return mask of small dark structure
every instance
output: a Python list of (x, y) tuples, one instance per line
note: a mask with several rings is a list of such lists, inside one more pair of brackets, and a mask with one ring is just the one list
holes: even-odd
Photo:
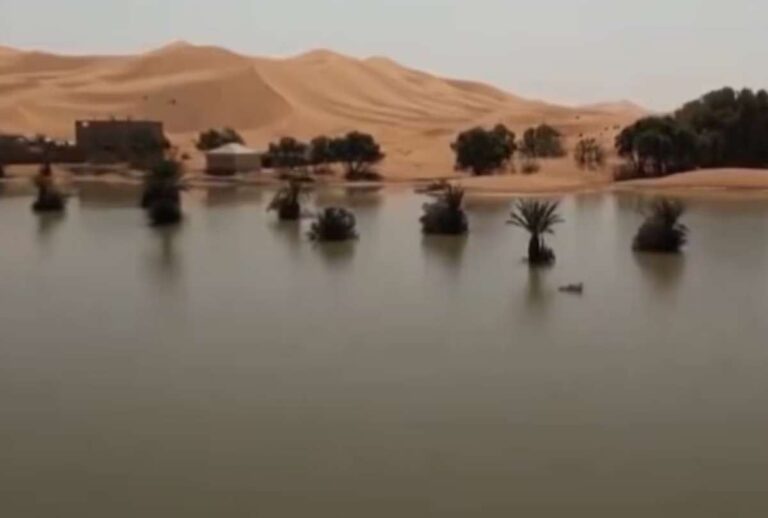
[(181, 202), (181, 178), (183, 174), (181, 164), (174, 160), (162, 160), (156, 164), (145, 179), (145, 185), (141, 203), (142, 207), (146, 209), (151, 223), (155, 226), (162, 226), (178, 224), (182, 219)]
[(336, 242), (357, 239), (356, 224), (356, 218), (351, 212), (343, 208), (334, 207), (330, 207), (323, 210), (312, 224), (308, 235), (311, 240), (316, 241), (329, 241)]
[(424, 214), (420, 219), (422, 226), (423, 233), (430, 235), (462, 235), (468, 233), (468, 222), (463, 207), (464, 189), (446, 183), (438, 193), (436, 201), (423, 205)]
[(251, 149), (240, 143), (230, 143), (220, 147), (206, 152), (206, 173), (211, 175), (230, 176), (239, 173), (260, 172), (262, 165), (262, 156), (256, 151)]
[(75, 128), (77, 146), (85, 155), (89, 161), (102, 162), (128, 162), (140, 165), (152, 164), (161, 161), (170, 144), (164, 133), (163, 123), (155, 121), (124, 119), (106, 119), (77, 121)]
[(38, 193), (37, 197), (32, 207), (34, 212), (41, 213), (62, 212), (65, 208), (65, 202), (64, 197), (60, 191), (55, 186), (50, 165), (46, 163), (42, 166), (40, 171), (34, 180)]
[(280, 220), (285, 221), (295, 221), (300, 219), (301, 215), (301, 205), (302, 187), (301, 182), (296, 179), (291, 179), (287, 185), (279, 190), (275, 195), (268, 208), (269, 211), (276, 211)]
[(662, 199), (654, 201), (651, 205), (645, 220), (634, 239), (633, 247), (635, 251), (644, 252), (674, 254), (679, 253), (681, 249), (687, 242), (688, 228), (679, 222), (685, 211), (685, 206), (679, 201)]
[(31, 138), (22, 135), (0, 134), (0, 165), (21, 165), (55, 163), (82, 163), (85, 159), (84, 153), (76, 146), (69, 142), (51, 139), (41, 135)]

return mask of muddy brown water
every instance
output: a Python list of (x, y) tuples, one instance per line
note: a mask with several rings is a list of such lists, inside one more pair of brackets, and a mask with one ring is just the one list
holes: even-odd
[[(465, 239), (423, 239), (417, 223), (423, 198), (406, 191), (323, 192), (317, 202), (347, 205), (358, 214), (360, 240), (348, 246), (317, 247), (305, 240), (306, 226), (279, 225), (265, 210), (270, 192), (228, 189), (187, 195), (185, 225), (174, 231), (153, 231), (135, 206), (135, 193), (90, 186), (71, 202), (64, 218), (38, 218), (29, 211), (29, 196), (0, 196), (0, 516), (9, 517), (428, 517), (768, 517), (768, 202), (692, 201), (686, 218), (692, 241), (682, 257), (638, 257), (631, 252), (631, 239), (640, 221), (636, 198), (607, 194), (566, 197), (562, 204), (564, 223), (549, 241), (559, 256), (555, 268), (532, 274), (522, 260), (527, 236), (506, 224), (509, 200), (469, 200), (471, 234)], [(557, 293), (559, 285), (584, 282), (583, 296)]]

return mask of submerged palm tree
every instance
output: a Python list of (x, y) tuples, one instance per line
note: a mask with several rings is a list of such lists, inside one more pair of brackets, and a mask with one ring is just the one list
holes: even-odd
[(310, 239), (314, 241), (343, 241), (357, 239), (356, 226), (356, 218), (351, 212), (343, 208), (334, 207), (330, 207), (323, 210), (312, 224), (308, 234)]
[(302, 195), (301, 182), (296, 179), (291, 179), (288, 184), (276, 193), (268, 208), (269, 211), (277, 211), (279, 219), (285, 221), (293, 221), (298, 220), (301, 216), (301, 205), (300, 200)]
[(182, 218), (181, 207), (181, 197), (180, 192), (182, 188), (181, 184), (182, 170), (181, 163), (172, 159), (167, 159), (159, 162), (146, 177), (144, 191), (141, 204), (143, 208), (147, 209), (150, 220), (153, 225), (171, 225), (179, 222)]
[(420, 219), (424, 234), (453, 235), (461, 235), (467, 233), (468, 229), (468, 225), (467, 218), (462, 206), (465, 193), (463, 189), (452, 185), (446, 184), (439, 193), (436, 201), (423, 205), (424, 214)]
[(554, 262), (555, 256), (552, 250), (546, 247), (543, 238), (545, 234), (554, 234), (553, 227), (564, 221), (557, 212), (560, 203), (537, 200), (518, 200), (514, 206), (509, 223), (524, 229), (530, 233), (530, 239), (528, 253), (528, 260), (531, 265), (537, 266), (550, 264)]
[(643, 252), (676, 253), (686, 244), (688, 231), (687, 227), (678, 221), (685, 212), (685, 207), (681, 202), (663, 199), (652, 202), (644, 224), (640, 228), (634, 240), (634, 250)]
[(65, 206), (65, 202), (64, 197), (55, 185), (50, 164), (46, 162), (42, 165), (38, 174), (35, 178), (34, 182), (38, 192), (37, 197), (33, 205), (34, 212), (60, 212), (64, 210)]

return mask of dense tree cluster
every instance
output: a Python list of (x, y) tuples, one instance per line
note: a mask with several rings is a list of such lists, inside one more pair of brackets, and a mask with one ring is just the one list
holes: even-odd
[(308, 165), (308, 159), (310, 150), (309, 145), (292, 137), (282, 137), (279, 141), (269, 144), (267, 154), (270, 167), (291, 170)]
[(459, 171), (468, 171), (475, 175), (487, 175), (499, 171), (508, 165), (517, 150), (516, 135), (505, 126), (500, 124), (488, 131), (480, 126), (461, 133), (451, 145), (456, 157), (455, 168)]
[(345, 165), (347, 178), (351, 180), (356, 180), (377, 179), (379, 175), (371, 174), (370, 167), (382, 160), (384, 156), (379, 145), (371, 135), (358, 132), (351, 132), (344, 137), (333, 140), (331, 144), (332, 156)]
[(196, 142), (197, 149), (201, 151), (208, 151), (219, 148), (225, 145), (233, 143), (241, 144), (245, 144), (245, 141), (237, 131), (228, 127), (227, 128), (217, 129), (210, 129), (200, 133)]
[(745, 88), (738, 93), (730, 87), (709, 93), (698, 100), (685, 104), (675, 115), (676, 120), (690, 128), (698, 137), (698, 165), (705, 167), (739, 166), (746, 167), (763, 167), (768, 165), (768, 94), (764, 89), (756, 92)]
[(634, 170), (640, 175), (649, 175), (658, 176), (692, 168), (696, 165), (697, 147), (697, 137), (695, 133), (670, 116), (658, 117), (654, 116), (641, 119), (625, 129), (616, 138), (616, 149), (619, 156), (629, 160)]
[(530, 158), (558, 158), (566, 155), (562, 140), (562, 134), (554, 128), (546, 124), (542, 124), (537, 127), (530, 128), (525, 131), (520, 146), (520, 151), (523, 156)]
[(662, 175), (699, 167), (768, 167), (768, 94), (763, 89), (757, 92), (747, 89), (737, 92), (729, 87), (709, 93), (697, 100), (688, 103), (672, 115), (647, 117), (626, 128), (616, 138), (616, 149), (619, 155), (630, 161), (636, 175)]
[(596, 138), (582, 138), (577, 143), (573, 151), (574, 160), (579, 167), (583, 169), (598, 169), (604, 165), (606, 157), (606, 151)]
[(372, 166), (378, 163), (385, 157), (380, 146), (372, 135), (354, 131), (340, 137), (317, 136), (308, 143), (299, 141), (291, 137), (285, 137), (270, 145), (264, 161), (268, 167), (292, 169), (301, 167), (340, 164), (344, 164), (346, 177), (351, 180), (379, 179), (379, 175), (371, 170)]

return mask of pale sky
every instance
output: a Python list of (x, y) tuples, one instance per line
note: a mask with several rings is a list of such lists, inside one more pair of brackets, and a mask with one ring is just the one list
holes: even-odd
[(385, 55), (409, 66), (443, 75), (491, 83), (520, 95), (573, 104), (629, 99), (654, 109), (667, 109), (720, 85), (768, 87), (768, 0), (267, 0), (0, 0), (0, 45), (73, 53), (130, 53), (153, 48), (175, 40), (223, 46), (245, 54), (278, 56), (294, 54), (315, 48), (327, 48), (355, 56)]

